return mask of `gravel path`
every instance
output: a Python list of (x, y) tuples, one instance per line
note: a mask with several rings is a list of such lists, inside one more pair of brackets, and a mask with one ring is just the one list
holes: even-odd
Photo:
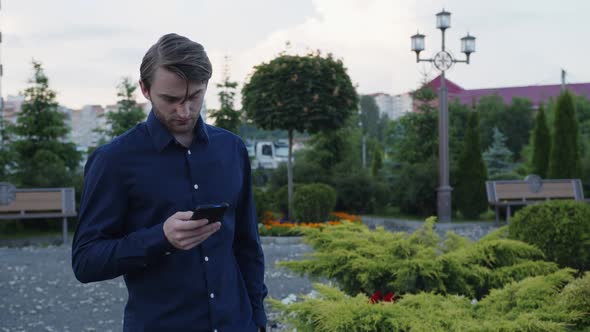
[[(127, 297), (127, 292), (122, 278), (97, 283), (81, 284), (75, 278), (71, 269), (70, 246), (50, 246), (0, 247), (0, 331), (57, 331), (61, 332), (74, 331), (121, 331), (123, 310)], [(278, 299), (284, 299), (290, 296), (310, 293), (312, 288), (309, 280), (294, 275), (275, 266), (276, 262), (301, 258), (305, 253), (310, 252), (310, 248), (300, 243), (300, 238), (263, 238), (266, 266), (265, 280), (271, 297)], [(274, 314), (269, 312), (269, 321), (274, 322)]]

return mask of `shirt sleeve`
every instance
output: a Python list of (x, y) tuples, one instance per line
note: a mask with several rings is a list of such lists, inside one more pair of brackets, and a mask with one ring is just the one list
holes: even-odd
[(165, 237), (163, 230), (163, 222), (149, 228), (141, 229), (132, 233), (125, 234), (125, 221), (128, 198), (124, 180), (120, 175), (116, 166), (117, 162), (104, 147), (100, 147), (90, 157), (85, 167), (85, 181), (81, 201), (78, 223), (72, 246), (72, 265), (76, 278), (81, 282), (85, 283), (111, 279), (127, 273), (144, 269), (152, 262), (174, 248)]
[(258, 227), (256, 217), (255, 203), (253, 199), (251, 184), (251, 173), (249, 157), (245, 146), (241, 143), (240, 148), (243, 164), (243, 183), (241, 197), (236, 208), (236, 224), (234, 244), (234, 253), (236, 258), (246, 285), (248, 293), (253, 309), (254, 320), (257, 326), (262, 327), (266, 326), (267, 319), (263, 302), (268, 292), (264, 280), (264, 257), (258, 231)]

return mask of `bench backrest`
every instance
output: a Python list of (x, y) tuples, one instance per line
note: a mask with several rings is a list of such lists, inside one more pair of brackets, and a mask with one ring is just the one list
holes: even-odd
[(56, 212), (65, 216), (76, 216), (75, 205), (75, 192), (74, 188), (40, 188), (38, 189), (17, 189), (14, 201), (8, 205), (0, 205), (0, 217), (10, 215), (17, 213), (21, 215), (51, 213), (54, 215)]
[(562, 180), (544, 180), (540, 181), (540, 186), (532, 186), (530, 181), (520, 180), (512, 180), (486, 181), (486, 188), (488, 200), (491, 203), (511, 201), (530, 201), (552, 199), (567, 199), (584, 200), (582, 185), (580, 179), (564, 179)]

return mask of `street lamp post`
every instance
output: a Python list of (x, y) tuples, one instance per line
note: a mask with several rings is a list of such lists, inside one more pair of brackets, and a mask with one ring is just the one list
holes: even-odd
[(451, 68), (452, 64), (461, 62), (469, 65), (470, 54), (475, 52), (475, 37), (468, 35), (461, 39), (461, 51), (466, 54), (466, 60), (460, 60), (456, 59), (446, 50), (445, 41), (445, 33), (446, 29), (450, 28), (450, 17), (451, 13), (444, 10), (436, 15), (437, 21), (437, 28), (441, 30), (442, 34), (442, 49), (433, 58), (425, 59), (420, 59), (420, 52), (425, 49), (425, 35), (418, 33), (411, 38), (412, 51), (416, 52), (416, 62), (431, 62), (441, 73), (441, 83), (439, 93), (439, 115), (438, 119), (439, 141), (439, 186), (437, 190), (437, 210), (438, 220), (442, 222), (451, 222), (451, 194), (452, 188), (449, 181), (449, 162), (448, 139), (448, 91), (446, 86), (445, 71)]

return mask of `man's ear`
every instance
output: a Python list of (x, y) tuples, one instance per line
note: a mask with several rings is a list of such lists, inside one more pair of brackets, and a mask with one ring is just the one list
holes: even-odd
[(142, 80), (139, 80), (139, 83), (141, 91), (145, 98), (149, 100), (151, 103), (151, 98), (150, 96), (149, 89), (147, 88)]

